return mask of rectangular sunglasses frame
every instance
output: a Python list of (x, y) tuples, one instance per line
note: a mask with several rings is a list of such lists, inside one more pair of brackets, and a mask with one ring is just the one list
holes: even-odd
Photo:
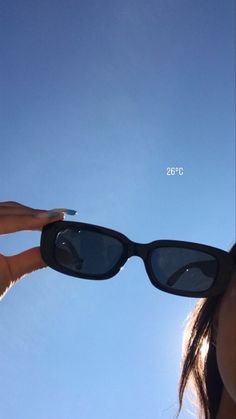
[[(138, 256), (142, 258), (144, 263), (147, 274), (154, 287), (170, 294), (196, 298), (216, 296), (224, 292), (230, 280), (234, 265), (233, 257), (226, 251), (206, 245), (191, 242), (171, 240), (159, 240), (144, 244), (134, 242), (121, 233), (111, 229), (91, 224), (71, 221), (56, 221), (56, 222), (45, 225), (42, 230), (40, 245), (41, 256), (48, 266), (57, 271), (67, 275), (85, 279), (102, 280), (111, 278), (117, 274), (131, 256)], [(115, 238), (123, 245), (123, 252), (119, 260), (113, 268), (105, 274), (99, 274), (93, 275), (81, 274), (60, 265), (55, 258), (54, 253), (54, 246), (58, 233), (66, 229), (76, 230), (80, 229), (98, 233)], [(162, 284), (154, 274), (151, 265), (151, 253), (153, 250), (162, 247), (166, 247), (183, 248), (202, 251), (216, 257), (218, 264), (218, 270), (216, 278), (210, 288), (205, 291), (184, 291), (171, 288)]]

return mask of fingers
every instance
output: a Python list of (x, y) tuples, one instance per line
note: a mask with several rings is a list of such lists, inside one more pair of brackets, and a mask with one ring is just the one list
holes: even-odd
[(21, 279), (23, 276), (33, 272), (36, 270), (43, 268), (47, 266), (41, 257), (40, 248), (36, 247), (21, 253), (17, 255), (11, 256), (6, 256), (0, 255), (0, 263), (1, 267), (0, 278), (0, 300), (4, 297), (8, 290), (14, 285), (16, 281)]
[(33, 208), (29, 207), (26, 206), (15, 201), (7, 201), (3, 202), (0, 202), (0, 207), (4, 207), (5, 206), (9, 208), (11, 208), (12, 206), (12, 208), (16, 207), (20, 209), (22, 208), (23, 209), (33, 210)]
[[(4, 202), (0, 202), (0, 234), (6, 234), (26, 230), (42, 230), (43, 226), (64, 219), (65, 214), (71, 215), (75, 215), (76, 211), (63, 208), (58, 208), (48, 211), (49, 210), (31, 208), (14, 201), (8, 201)], [(36, 247), (16, 255), (12, 256), (5, 256), (0, 253), (0, 300), (4, 296), (9, 288), (24, 275), (28, 274), (36, 270), (47, 266), (41, 257), (40, 248)]]
[[(31, 208), (14, 201), (8, 201), (4, 202), (0, 202), (0, 234), (6, 234), (26, 230), (42, 230), (43, 226), (64, 219), (65, 214), (72, 215), (76, 215), (76, 211), (63, 208), (58, 208), (48, 211), (49, 210)], [(41, 257), (40, 247), (36, 247), (23, 252), (17, 255), (11, 256), (5, 256), (0, 253), (0, 300), (4, 296), (9, 288), (18, 280), (24, 276), (36, 270), (47, 266)]]
[(29, 207), (23, 205), (17, 202), (11, 201), (7, 201), (9, 202), (0, 202), (0, 216), (3, 215), (10, 215), (14, 214), (21, 215), (35, 215), (42, 212), (49, 211), (45, 209), (36, 209)]
[[(63, 208), (48, 210), (35, 209), (23, 205), (13, 201), (9, 201), (5, 202), (0, 202), (0, 234), (6, 234), (19, 231), (26, 230), (37, 230), (41, 231), (44, 225), (51, 223), (55, 221), (63, 220), (67, 210)], [(56, 216), (50, 217), (51, 213), (55, 211), (61, 213)], [(39, 214), (41, 216), (38, 218)], [(76, 211), (73, 212), (76, 213)]]
[(0, 234), (6, 234), (24, 230), (41, 231), (44, 225), (57, 221), (64, 219), (64, 213), (61, 213), (57, 216), (49, 218), (49, 214), (42, 218), (37, 218), (32, 215), (3, 215), (2, 216), (0, 212)]
[(11, 275), (12, 281), (14, 282), (21, 278), (24, 275), (34, 272), (35, 270), (43, 268), (47, 266), (43, 260), (41, 256), (40, 247), (36, 247), (25, 251), (19, 254), (11, 256), (5, 256)]

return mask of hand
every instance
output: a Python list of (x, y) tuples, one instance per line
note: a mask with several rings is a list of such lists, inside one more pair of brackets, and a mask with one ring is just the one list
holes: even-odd
[[(41, 231), (44, 225), (64, 219), (64, 214), (63, 209), (57, 209), (45, 212), (45, 210), (34, 209), (15, 202), (9, 201), (11, 202), (0, 202), (0, 234), (6, 234), (24, 230)], [(0, 253), (0, 300), (3, 298), (12, 285), (14, 285), (16, 281), (20, 279), (25, 275), (31, 273), (36, 270), (47, 266), (41, 257), (40, 247), (35, 247), (13, 256), (6, 256)], [(60, 212), (60, 215), (49, 218), (49, 214), (56, 211)], [(40, 219), (36, 217), (40, 215)]]

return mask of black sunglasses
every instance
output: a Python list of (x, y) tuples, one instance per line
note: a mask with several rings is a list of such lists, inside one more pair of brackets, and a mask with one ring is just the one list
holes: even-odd
[(140, 244), (132, 241), (119, 232), (99, 226), (84, 223), (68, 221), (57, 221), (43, 227), (40, 246), (42, 258), (48, 266), (59, 272), (72, 276), (86, 279), (101, 280), (110, 278), (116, 275), (131, 256), (138, 256), (142, 258), (150, 281), (157, 288), (168, 293), (182, 296), (199, 298), (219, 295), (225, 290), (230, 280), (234, 265), (234, 259), (228, 252), (209, 246), (190, 242), (169, 240), (160, 240), (145, 244)]

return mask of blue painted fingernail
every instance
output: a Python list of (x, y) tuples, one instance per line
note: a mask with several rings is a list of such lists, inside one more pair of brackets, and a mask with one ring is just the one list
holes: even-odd
[(44, 211), (46, 212), (42, 212), (34, 216), (37, 218), (41, 218), (56, 217), (60, 215), (64, 215), (63, 212), (55, 211)]
[(70, 215), (76, 215), (77, 213), (77, 211), (69, 209), (66, 209), (62, 212), (65, 212), (65, 214)]
[(50, 217), (56, 217), (62, 214), (63, 213), (57, 212), (51, 212), (53, 213), (49, 213), (48, 216), (48, 217), (52, 218)]

